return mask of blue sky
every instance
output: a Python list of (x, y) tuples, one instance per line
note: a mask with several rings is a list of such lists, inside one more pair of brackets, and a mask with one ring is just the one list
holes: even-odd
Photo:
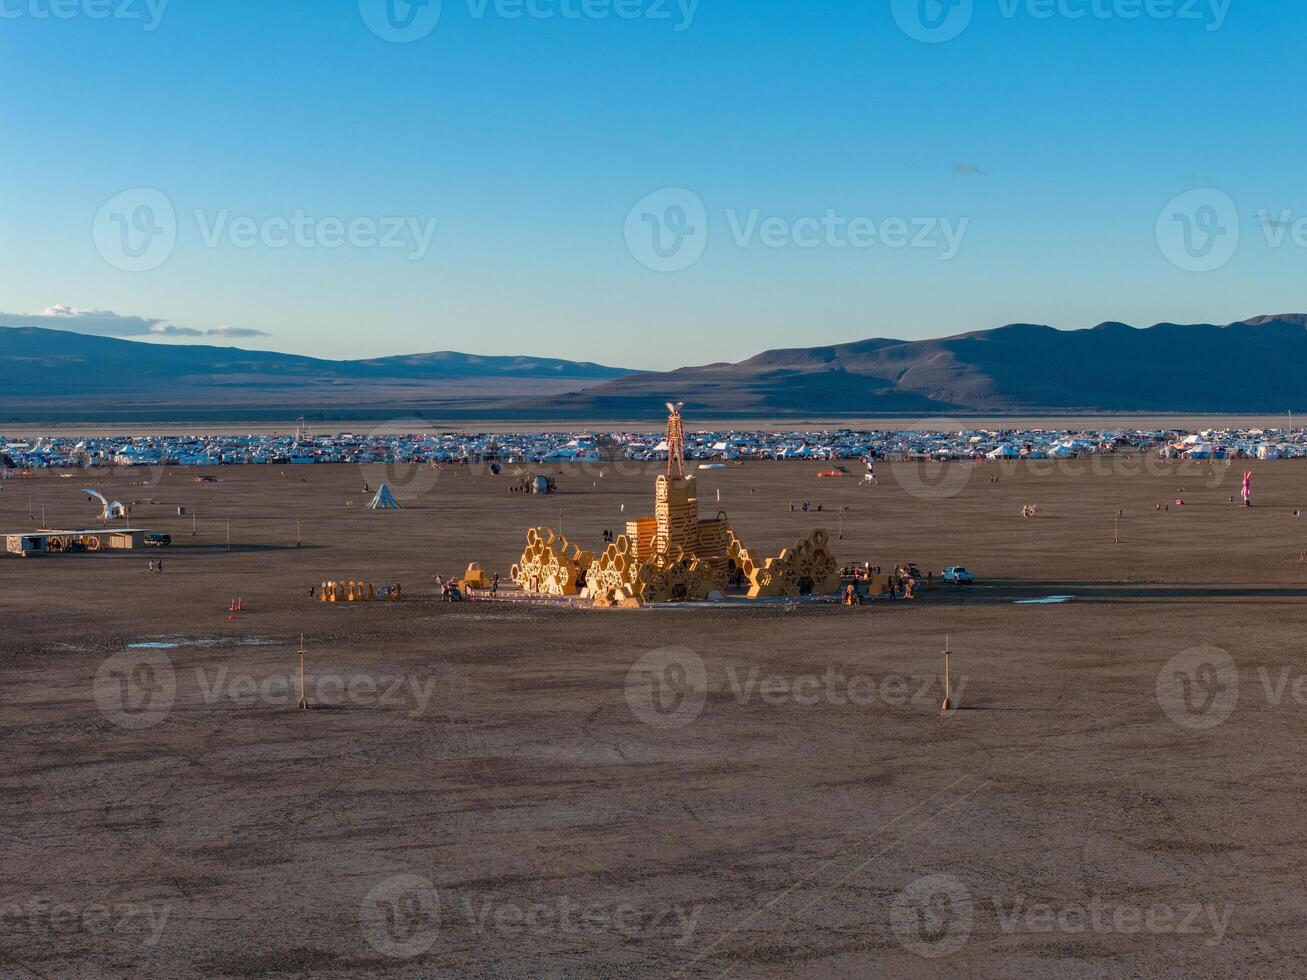
[(1279, 0), (1026, 0), (837, 0), (455, 0), (411, 9), (404, 1), (0, 0), (0, 319), (172, 342), (217, 342), (345, 358), (443, 349), (560, 356), (649, 369), (746, 357), (765, 348), (833, 343), (880, 335), (916, 339), (1024, 320), (1073, 329), (1106, 320), (1223, 322), (1263, 313), (1307, 310), (1307, 187), (1301, 62), (1307, 50), (1307, 5)]

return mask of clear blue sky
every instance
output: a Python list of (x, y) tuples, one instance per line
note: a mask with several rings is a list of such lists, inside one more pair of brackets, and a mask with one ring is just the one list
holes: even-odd
[[(868, 336), (927, 337), (1013, 322), (1230, 321), (1255, 314), (1307, 310), (1307, 240), (1272, 245), (1258, 211), (1307, 219), (1307, 4), (1287, 0), (443, 0), (438, 23), (420, 39), (395, 44), (379, 35), (413, 15), (411, 31), (426, 31), (433, 10), (382, 0), (0, 0), (0, 311), (4, 322), (47, 322), (171, 342), (200, 340), (348, 358), (444, 349), (593, 359), (632, 368), (740, 359), (766, 348), (850, 341)], [(1218, 268), (1192, 272), (1158, 244), (1164, 210), (1178, 194), (1213, 187), (1232, 201), (1241, 239)], [(331, 228), (286, 243), (285, 225), (297, 214), (363, 224), (353, 245), (331, 247)], [(947, 259), (939, 223), (916, 247), (897, 247), (892, 220), (942, 222), (964, 233)], [(158, 191), (175, 212), (175, 245), (139, 210), (141, 187)], [(367, 221), (403, 218), (402, 248), (375, 248)], [(840, 229), (857, 221), (875, 244), (815, 229), (829, 211)], [(151, 232), (142, 272), (113, 250)], [(945, 25), (929, 44), (910, 36), (899, 23)], [(663, 188), (680, 188), (631, 214), (638, 201)], [(656, 229), (675, 272), (649, 247)]]

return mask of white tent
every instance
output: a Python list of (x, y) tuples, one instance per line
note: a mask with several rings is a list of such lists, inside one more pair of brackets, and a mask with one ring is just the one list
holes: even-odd
[(402, 509), (401, 506), (395, 498), (387, 484), (382, 484), (371, 501), (367, 506), (369, 510), (387, 510)]
[(120, 502), (107, 500), (101, 492), (88, 488), (84, 488), (84, 492), (91, 498), (99, 501), (101, 505), (100, 519), (105, 521), (126, 519), (127, 515), (125, 506)]

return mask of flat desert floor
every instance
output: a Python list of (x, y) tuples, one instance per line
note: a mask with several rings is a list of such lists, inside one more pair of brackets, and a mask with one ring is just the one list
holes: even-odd
[[(1294, 462), (1253, 463), (1255, 508), (1236, 506), (1243, 466), (1118, 458), (1004, 466), (879, 466), (880, 486), (816, 478), (821, 464), (749, 464), (699, 473), (701, 513), (724, 511), (746, 544), (773, 552), (824, 525), (841, 560), (971, 567), (978, 582), (857, 608), (808, 603), (597, 610), (511, 602), (440, 604), (431, 577), (458, 573), (473, 559), (506, 575), (530, 526), (549, 524), (597, 550), (603, 530), (652, 511), (654, 466), (562, 467), (556, 497), (525, 497), (480, 467), (390, 474), (404, 510), (369, 513), (361, 485), (388, 479), (383, 467), (213, 468), (203, 484), (186, 470), (116, 472), (92, 485), (133, 506), (132, 524), (173, 535), (166, 551), (0, 560), (1, 799), (0, 971), (5, 977), (522, 976), (1293, 976), (1307, 971), (1306, 664), (1303, 653), (1307, 534), (1307, 466)], [(0, 482), (0, 531), (95, 524), (82, 480), (46, 475)], [(308, 592), (325, 578), (403, 583), (402, 603), (321, 604)], [(956, 710), (941, 713), (944, 644), (950, 645)], [(310, 711), (297, 711), (301, 633)]]

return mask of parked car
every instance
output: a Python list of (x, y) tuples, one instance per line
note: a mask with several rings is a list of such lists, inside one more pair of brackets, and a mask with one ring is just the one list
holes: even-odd
[(963, 566), (951, 566), (943, 570), (941, 577), (943, 581), (958, 584), (970, 584), (974, 582), (974, 575)]
[(145, 535), (144, 544), (149, 547), (166, 547), (171, 545), (171, 538), (170, 534), (153, 533)]

